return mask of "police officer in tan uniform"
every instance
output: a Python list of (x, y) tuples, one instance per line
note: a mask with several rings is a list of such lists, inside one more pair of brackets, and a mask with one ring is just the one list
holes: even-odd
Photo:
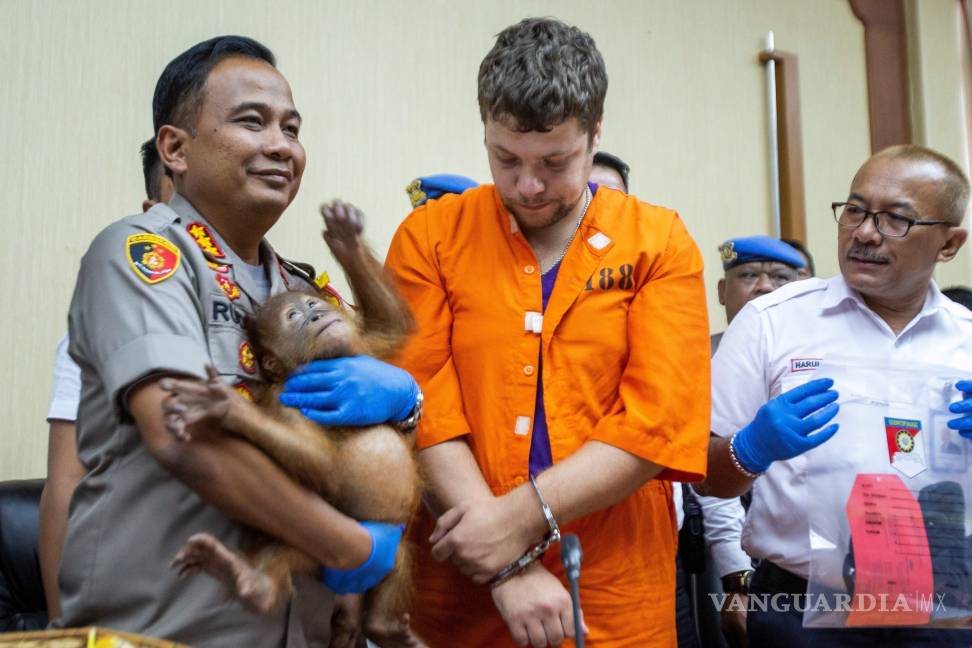
[[(201, 574), (181, 579), (168, 565), (190, 534), (205, 531), (238, 549), (245, 523), (316, 556), (325, 567), (325, 583), (338, 574), (342, 591), (363, 591), (385, 559), (394, 553), (401, 531), (396, 527), (358, 524), (288, 478), (268, 457), (242, 441), (216, 432), (183, 444), (165, 431), (161, 404), (166, 395), (157, 382), (165, 375), (205, 377), (205, 364), (213, 364), (225, 380), (245, 394), (260, 375), (243, 328), (244, 318), (269, 296), (290, 288), (313, 288), (313, 274), (279, 258), (263, 237), (296, 195), (306, 158), (298, 139), (300, 121), (287, 82), (275, 68), (272, 53), (257, 42), (241, 37), (219, 37), (195, 46), (172, 61), (159, 79), (153, 104), (158, 149), (178, 192), (169, 203), (114, 223), (99, 234), (84, 257), (69, 315), (70, 354), (82, 369), (82, 392), (78, 418), (78, 455), (87, 472), (74, 493), (60, 576), (63, 626), (96, 624), (168, 638), (195, 646), (327, 646), (333, 595), (313, 578), (298, 582), (294, 602), (267, 615), (254, 615), (226, 596), (219, 581)], [(381, 420), (402, 420), (414, 406), (417, 389), (410, 375), (382, 363), (357, 361), (342, 377), (353, 388), (368, 383), (368, 414)]]

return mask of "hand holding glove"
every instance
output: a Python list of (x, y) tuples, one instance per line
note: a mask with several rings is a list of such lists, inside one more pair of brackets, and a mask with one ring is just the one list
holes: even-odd
[(329, 426), (363, 426), (402, 421), (408, 417), (416, 405), (419, 389), (414, 379), (405, 371), (369, 356), (356, 356), (314, 361), (296, 370), (286, 382), (279, 401), (285, 406), (298, 408), (304, 416), (319, 424)]
[(780, 395), (762, 406), (758, 411), (754, 420), (736, 434), (732, 442), (738, 460), (743, 468), (753, 473), (764, 473), (773, 461), (790, 459), (818, 446), (830, 439), (838, 430), (838, 424), (832, 424), (813, 434), (832, 419), (839, 412), (838, 393), (832, 389), (833, 379), (821, 378), (806, 383)]
[(348, 594), (365, 592), (380, 583), (391, 571), (394, 565), (396, 554), (405, 526), (366, 521), (359, 523), (368, 531), (372, 541), (372, 549), (369, 558), (361, 565), (353, 569), (343, 570), (326, 567), (322, 567), (322, 580), (325, 585), (337, 594)]
[(963, 393), (963, 400), (952, 403), (949, 407), (950, 412), (963, 415), (949, 420), (947, 424), (950, 429), (957, 430), (961, 436), (967, 439), (972, 439), (972, 380), (963, 380), (957, 382), (955, 387)]

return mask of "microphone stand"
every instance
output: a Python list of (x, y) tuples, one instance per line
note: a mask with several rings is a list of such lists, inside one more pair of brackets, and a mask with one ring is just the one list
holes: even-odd
[(582, 553), (579, 539), (576, 534), (566, 534), (561, 540), (560, 556), (567, 576), (572, 603), (575, 631), (575, 645), (579, 648), (584, 648), (584, 637), (582, 615), (580, 604), (579, 582)]

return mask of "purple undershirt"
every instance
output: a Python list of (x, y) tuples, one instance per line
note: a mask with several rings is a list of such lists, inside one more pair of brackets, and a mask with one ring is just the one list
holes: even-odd
[[(535, 476), (553, 464), (549, 435), (545, 414), (543, 394), (543, 384), (542, 349), (538, 361), (536, 400), (529, 457), (529, 474)], [(544, 313), (553, 290), (560, 267), (560, 260), (541, 277), (542, 307)], [(588, 183), (592, 196), (596, 193), (598, 185), (592, 183)]]

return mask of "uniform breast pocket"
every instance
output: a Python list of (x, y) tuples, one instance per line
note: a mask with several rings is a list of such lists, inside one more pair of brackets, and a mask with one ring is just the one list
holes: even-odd
[(811, 371), (809, 372), (785, 376), (780, 380), (780, 388), (777, 392), (773, 394), (774, 397), (791, 390), (815, 378), (815, 372)]
[(883, 387), (883, 382), (874, 382), (860, 379), (854, 376), (850, 376), (829, 365), (824, 365), (823, 373), (819, 370), (807, 371), (783, 376), (779, 382), (780, 390), (772, 393), (773, 397), (792, 390), (797, 387), (813, 380), (828, 378), (834, 380), (833, 389), (839, 392), (841, 401), (880, 398), (882, 393), (886, 391)]
[(234, 383), (238, 379), (256, 379), (257, 373), (256, 360), (243, 330), (237, 327), (224, 325), (211, 325), (208, 334), (209, 347), (213, 365), (221, 376), (233, 378)]

